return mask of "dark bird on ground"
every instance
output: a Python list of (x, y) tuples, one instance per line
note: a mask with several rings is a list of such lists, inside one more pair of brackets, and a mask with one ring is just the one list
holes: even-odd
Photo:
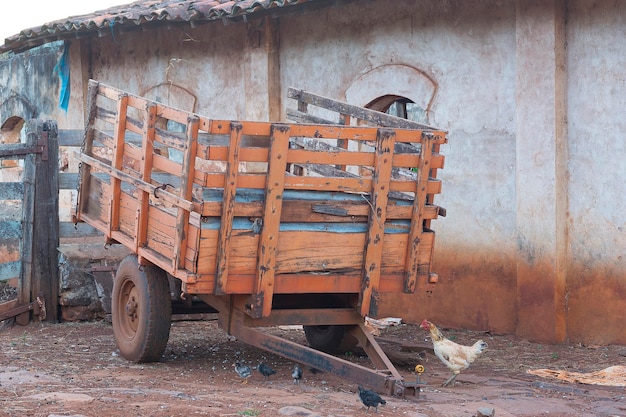
[(295, 364), (292, 370), (292, 374), (293, 382), (299, 384), (299, 382), (302, 377), (303, 372), (301, 367), (297, 364)]
[(273, 369), (264, 363), (260, 363), (258, 366), (258, 371), (263, 375), (265, 380), (267, 380), (271, 375), (276, 374), (276, 370)]
[(235, 368), (235, 370), (239, 376), (243, 379), (242, 383), (247, 385), (248, 380), (250, 377), (252, 372), (250, 367), (246, 365), (241, 365), (240, 363), (236, 363), (233, 365)]
[(368, 413), (370, 407), (374, 407), (377, 413), (379, 404), (385, 405), (386, 401), (380, 397), (380, 395), (373, 391), (364, 389), (360, 384), (358, 387), (359, 393), (359, 397), (362, 402), (367, 408)]

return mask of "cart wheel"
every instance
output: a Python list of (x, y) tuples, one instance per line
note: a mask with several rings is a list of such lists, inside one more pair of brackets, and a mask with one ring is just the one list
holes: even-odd
[(112, 293), (112, 321), (114, 338), (122, 356), (126, 359), (137, 363), (157, 361), (163, 355), (169, 336), (171, 321), (171, 298), (168, 280), (165, 272), (152, 264), (139, 268), (137, 256), (129, 255), (120, 264), (115, 277)]
[(304, 326), (303, 325), (307, 341), (312, 348), (329, 353), (344, 353), (353, 349), (358, 343), (357, 339), (351, 335), (346, 331), (349, 326), (337, 325), (328, 325), (326, 326)]

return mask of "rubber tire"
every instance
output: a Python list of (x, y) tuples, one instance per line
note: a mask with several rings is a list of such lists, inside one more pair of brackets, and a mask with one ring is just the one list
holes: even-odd
[(129, 255), (120, 264), (115, 277), (112, 292), (112, 321), (114, 338), (121, 355), (127, 360), (138, 363), (158, 361), (161, 357), (168, 342), (171, 323), (171, 298), (169, 284), (166, 273), (161, 269), (153, 265), (139, 267), (136, 255)]
[(327, 326), (304, 326), (305, 336), (310, 347), (328, 353), (344, 353), (352, 350), (358, 343), (357, 339), (347, 333), (346, 328), (350, 326), (336, 325), (329, 325)]

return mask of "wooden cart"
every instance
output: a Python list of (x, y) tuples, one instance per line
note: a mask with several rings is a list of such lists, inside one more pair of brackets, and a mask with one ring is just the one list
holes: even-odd
[[(88, 123), (80, 156), (80, 185), (76, 218), (101, 230), (109, 243), (121, 243), (135, 252), (120, 264), (113, 284), (112, 317), (115, 340), (124, 358), (141, 363), (160, 359), (170, 334), (171, 292), (168, 276), (177, 279), (182, 299), (198, 298), (218, 311), (220, 326), (239, 340), (324, 371), (329, 371), (382, 392), (404, 393), (402, 378), (364, 326), (364, 315), (376, 316), (381, 293), (427, 291), (438, 279), (430, 268), (435, 235), (429, 223), (444, 211), (432, 202), (442, 185), (435, 177), (445, 161), (438, 148), (447, 140), (443, 131), (293, 89), (288, 94), (298, 102), (298, 109), (287, 114), (298, 123), (282, 123), (215, 120), (162, 105), (92, 80), (89, 84)], [(304, 324), (309, 347), (278, 338), (258, 328), (286, 324)], [(329, 354), (358, 341), (372, 361), (375, 369), (357, 365)], [(326, 121), (334, 113), (343, 124)]]

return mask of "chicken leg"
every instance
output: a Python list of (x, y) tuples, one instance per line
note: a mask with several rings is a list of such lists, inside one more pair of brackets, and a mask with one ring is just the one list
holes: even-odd
[(458, 373), (453, 373), (453, 375), (447, 380), (442, 384), (442, 387), (446, 387), (449, 385), (454, 383), (454, 381), (458, 375)]

